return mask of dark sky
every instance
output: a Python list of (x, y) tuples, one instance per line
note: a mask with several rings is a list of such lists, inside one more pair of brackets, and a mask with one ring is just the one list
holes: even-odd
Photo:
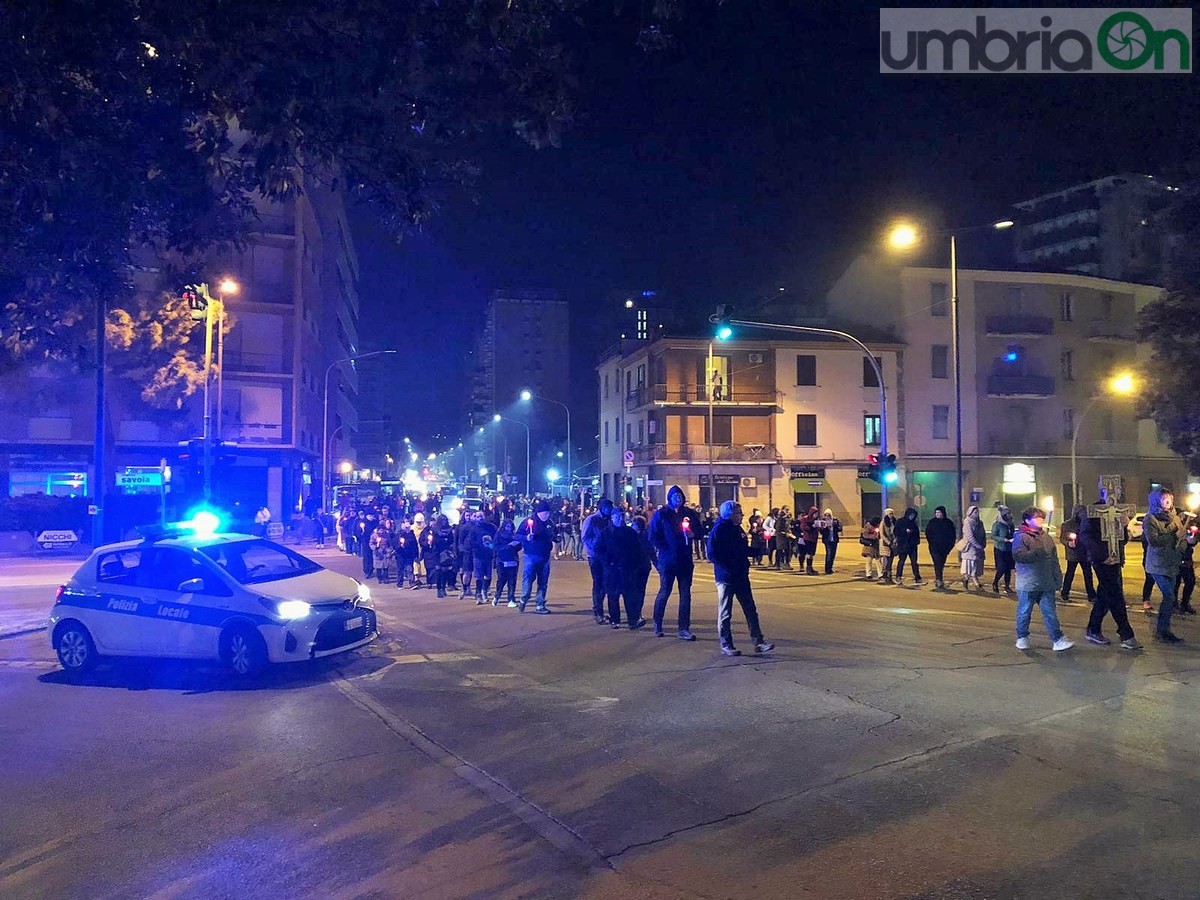
[[(894, 214), (913, 211), (946, 224), (976, 224), (1006, 217), (1011, 202), (1121, 170), (1172, 176), (1195, 157), (1198, 106), (1195, 76), (883, 75), (878, 72), (878, 8), (781, 0), (731, 0), (717, 9), (702, 2), (677, 26), (674, 47), (647, 55), (631, 45), (628, 31), (601, 34), (582, 51), (578, 121), (559, 148), (537, 151), (502, 136), (482, 151), (483, 174), (473, 198), (451, 197), (435, 221), (397, 247), (364, 220), (357, 236), (363, 267), (363, 322), (372, 346), (406, 338), (415, 350), (393, 373), (422, 397), (405, 432), (457, 435), (468, 381), (466, 354), (479, 327), (486, 295), (506, 285), (563, 289), (581, 321), (607, 289), (654, 286), (700, 318), (718, 302), (744, 302), (782, 284), (797, 295), (819, 294)], [(576, 385), (582, 400), (595, 394), (588, 385)]]

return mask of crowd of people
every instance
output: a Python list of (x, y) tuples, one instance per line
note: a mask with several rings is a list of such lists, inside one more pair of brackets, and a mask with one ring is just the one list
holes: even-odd
[[(722, 653), (737, 655), (731, 628), (733, 599), (740, 603), (757, 653), (771, 650), (760, 625), (748, 575), (753, 567), (814, 576), (834, 574), (844, 527), (830, 509), (811, 508), (795, 516), (785, 507), (745, 514), (733, 500), (703, 514), (687, 506), (683, 489), (673, 485), (662, 508), (617, 504), (603, 497), (593, 509), (572, 502), (513, 497), (481, 503), (452, 525), (437, 499), (344, 509), (333, 524), (341, 550), (362, 556), (364, 576), (398, 588), (435, 589), (440, 599), (454, 592), (477, 603), (525, 610), (532, 599), (535, 613), (548, 615), (547, 592), (552, 559), (587, 560), (592, 582), (592, 611), (597, 624), (637, 631), (649, 624), (643, 615), (650, 572), (660, 575), (650, 617), (656, 637), (665, 636), (666, 605), (677, 592), (676, 637), (691, 642), (691, 591), (696, 560), (711, 561), (718, 594), (718, 626)], [(1056, 600), (1069, 604), (1076, 573), (1080, 574), (1092, 609), (1085, 636), (1091, 644), (1110, 645), (1101, 628), (1106, 615), (1113, 618), (1121, 649), (1141, 650), (1128, 619), (1122, 578), (1129, 522), (1117, 515), (1096, 515), (1110, 501), (1103, 491), (1095, 507), (1077, 506), (1052, 536), (1045, 511), (1030, 506), (1017, 520), (1006, 506), (999, 506), (989, 531), (977, 506), (969, 506), (960, 527), (940, 505), (921, 529), (917, 510), (909, 507), (899, 518), (891, 508), (865, 522), (859, 538), (863, 568), (859, 577), (885, 585), (904, 585), (907, 568), (911, 586), (924, 586), (918, 555), (922, 533), (933, 565), (933, 590), (947, 591), (946, 567), (953, 552), (958, 554), (961, 589), (984, 592), (983, 576), (989, 543), (993, 566), (992, 593), (1016, 596), (1016, 647), (1027, 649), (1033, 607), (1038, 606), (1055, 651), (1071, 648), (1055, 613)], [(1193, 553), (1199, 529), (1193, 513), (1177, 513), (1169, 490), (1152, 491), (1143, 530), (1143, 610), (1152, 614), (1151, 592), (1157, 588), (1161, 594), (1154, 637), (1165, 644), (1181, 641), (1170, 629), (1174, 612), (1191, 617), (1194, 586)]]

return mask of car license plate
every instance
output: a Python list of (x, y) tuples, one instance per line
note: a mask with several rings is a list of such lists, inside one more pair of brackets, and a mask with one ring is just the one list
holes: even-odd
[(349, 631), (358, 629), (363, 626), (364, 618), (361, 616), (344, 621), (344, 630)]

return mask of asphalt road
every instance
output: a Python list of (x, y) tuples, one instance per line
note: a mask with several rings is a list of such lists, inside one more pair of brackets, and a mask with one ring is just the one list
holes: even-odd
[[(1180, 621), (1180, 647), (1153, 645), (1149, 620), (1132, 614), (1146, 651), (1136, 654), (1082, 643), (1085, 604), (1059, 609), (1076, 649), (1054, 655), (1035, 612), (1033, 651), (1014, 650), (1011, 601), (1002, 597), (865, 585), (851, 578), (756, 573), (756, 594), (773, 655), (727, 659), (717, 653), (714, 592), (708, 566), (697, 568), (693, 644), (596, 626), (592, 619), (584, 564), (562, 561), (551, 578), (551, 617), (389, 588), (376, 590), (385, 635), (367, 649), (315, 665), (279, 669), (247, 688), (212, 667), (169, 663), (108, 664), (81, 686), (64, 681), (41, 632), (0, 641), (0, 897), (735, 897), (826, 898), (1197, 897), (1200, 876), (1193, 842), (1200, 810), (1193, 762), (1200, 719), (1191, 681), (1200, 669), (1200, 625)], [(357, 561), (330, 551), (317, 558), (350, 574)], [(734, 613), (739, 643), (750, 649), (739, 613)], [(0, 601), (18, 588), (0, 584)]]

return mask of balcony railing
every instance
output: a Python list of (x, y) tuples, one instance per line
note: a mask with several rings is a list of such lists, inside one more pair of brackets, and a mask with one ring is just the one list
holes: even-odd
[(1051, 317), (1012, 314), (1014, 315), (995, 315), (986, 317), (986, 330), (989, 335), (1016, 336), (1043, 336), (1052, 334), (1054, 329), (1054, 321)]
[[(669, 443), (667, 444), (654, 444), (633, 448), (635, 464), (643, 465), (658, 462), (677, 462), (706, 463), (710, 457), (710, 444), (691, 444)], [(769, 444), (750, 443), (746, 444), (723, 444), (711, 445), (712, 458), (714, 462), (736, 461), (740, 462), (753, 461), (773, 462), (776, 458), (776, 448)]]
[(1126, 324), (1104, 321), (1097, 321), (1089, 323), (1087, 327), (1087, 336), (1092, 340), (1110, 342), (1136, 342), (1132, 320)]
[[(707, 405), (709, 401), (706, 385), (689, 385), (671, 386), (660, 384), (639, 386), (627, 394), (625, 405), (627, 411), (653, 403), (671, 405)], [(780, 392), (773, 390), (757, 390), (743, 389), (735, 386), (715, 389), (712, 400), (718, 406), (743, 405), (776, 406), (780, 404)]]
[(1087, 441), (1085, 436), (1079, 442), (1079, 450), (1081, 454), (1090, 451), (1098, 456), (1134, 457), (1138, 456), (1138, 443), (1134, 440), (1103, 440)]
[(990, 397), (1049, 397), (1055, 393), (1055, 380), (1051, 377), (1031, 375), (990, 375), (987, 380), (987, 392)]
[(1057, 442), (1033, 439), (1027, 439), (1020, 435), (1012, 434), (988, 434), (985, 451), (988, 455), (1021, 457), (1022, 456), (1050, 456), (1057, 455), (1059, 451)]

